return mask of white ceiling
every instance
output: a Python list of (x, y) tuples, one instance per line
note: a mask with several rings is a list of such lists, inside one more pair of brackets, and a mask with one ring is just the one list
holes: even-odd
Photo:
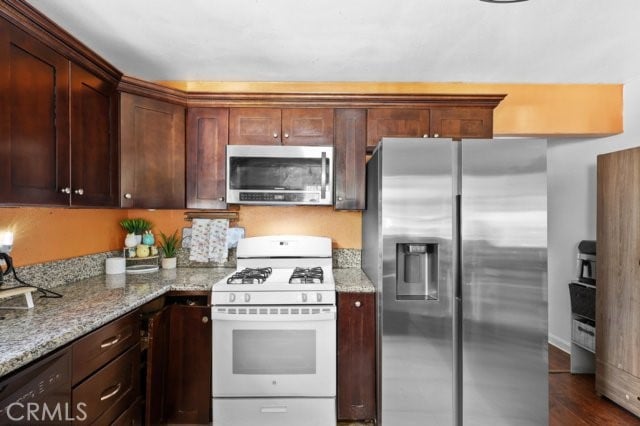
[(84, 0), (28, 0), (38, 9), (128, 75), (150, 80), (275, 81), (388, 81), (542, 83), (624, 83), (640, 75), (640, 2), (636, 0), (532, 0), (520, 3), (494, 4), (473, 0)]

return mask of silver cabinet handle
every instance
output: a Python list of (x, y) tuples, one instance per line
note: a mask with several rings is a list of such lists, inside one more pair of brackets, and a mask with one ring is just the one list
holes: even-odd
[(81, 188), (74, 190), (74, 194), (81, 195), (85, 194), (84, 193), (83, 189)]
[(441, 136), (437, 133), (434, 133), (433, 137), (435, 138), (439, 138)]
[(201, 320), (203, 321), (201, 322), (205, 324), (208, 323), (209, 319), (207, 316), (203, 316)]
[(104, 401), (116, 395), (120, 390), (123, 384), (119, 383), (114, 387), (108, 388), (105, 392), (112, 388), (114, 388), (114, 390), (106, 394), (103, 391), (103, 393), (100, 397), (100, 401)]
[(361, 307), (361, 303), (360, 301), (356, 301), (354, 304), (355, 307), (357, 308)]
[(105, 348), (112, 346), (116, 344), (120, 341), (121, 337), (122, 336), (118, 335), (113, 337), (112, 336), (111, 340), (106, 340), (101, 343), (100, 347), (104, 349)]
[(289, 134), (287, 133), (285, 133), (284, 136), (284, 138), (289, 138)]
[(278, 136), (278, 135), (275, 131), (273, 134), (273, 138), (277, 138)]
[(218, 201), (224, 201), (225, 199), (225, 197), (220, 197), (219, 196)]
[(65, 187), (60, 189), (60, 192), (65, 194), (69, 194), (71, 193), (71, 189), (69, 187)]
[(132, 198), (132, 194), (130, 193), (125, 193), (124, 196), (125, 199), (130, 199)]

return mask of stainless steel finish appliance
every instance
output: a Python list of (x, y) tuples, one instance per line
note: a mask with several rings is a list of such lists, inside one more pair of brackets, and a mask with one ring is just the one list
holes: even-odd
[(384, 425), (546, 425), (548, 416), (547, 346), (546, 140), (466, 140), (458, 143), (448, 139), (383, 139), (367, 165), (367, 208), (363, 215), (363, 269), (376, 286), (378, 313), (378, 421)]
[(250, 237), (239, 241), (237, 250), (238, 270), (213, 286), (212, 294), (213, 366), (213, 417), (215, 426), (272, 425), (276, 426), (299, 425), (334, 426), (336, 421), (335, 399), (336, 391), (336, 323), (335, 288), (332, 271), (331, 239), (322, 237), (286, 236)]
[(333, 146), (232, 145), (227, 145), (227, 173), (226, 177), (227, 187), (227, 203), (248, 204), (293, 205), (331, 205), (333, 201)]

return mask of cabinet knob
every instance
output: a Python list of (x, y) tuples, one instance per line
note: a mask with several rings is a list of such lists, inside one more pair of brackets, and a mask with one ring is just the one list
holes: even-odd
[(202, 323), (206, 324), (207, 322), (208, 324), (209, 318), (207, 316), (203, 316), (202, 319)]
[(354, 304), (355, 307), (357, 308), (361, 307), (361, 303), (360, 301), (356, 301)]
[(434, 133), (433, 137), (435, 138), (439, 138), (440, 135), (438, 133)]
[(339, 196), (337, 198), (338, 201), (343, 201), (343, 197)]
[(69, 194), (71, 193), (71, 189), (69, 187), (65, 187), (60, 189), (60, 192), (65, 194)]
[(284, 136), (284, 138), (289, 138), (289, 134), (287, 133), (285, 133)]
[(273, 134), (273, 138), (277, 138), (278, 136), (278, 135), (275, 131)]
[(125, 199), (130, 199), (132, 198), (132, 194), (130, 193), (125, 193), (124, 196)]
[(84, 193), (83, 189), (81, 188), (74, 190), (74, 194), (81, 195), (85, 194)]
[(225, 197), (220, 197), (219, 196), (218, 201), (224, 201), (225, 199)]

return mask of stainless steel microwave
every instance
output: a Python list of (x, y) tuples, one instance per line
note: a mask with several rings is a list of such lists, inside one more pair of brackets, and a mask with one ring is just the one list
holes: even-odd
[(333, 205), (333, 146), (294, 146), (272, 145), (228, 145), (226, 152), (226, 195), (228, 203), (274, 205)]

